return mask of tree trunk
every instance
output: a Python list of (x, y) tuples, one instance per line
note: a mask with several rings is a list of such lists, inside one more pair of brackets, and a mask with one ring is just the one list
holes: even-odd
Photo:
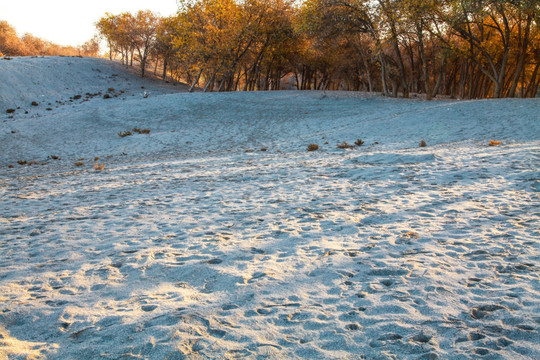
[(521, 46), (521, 50), (517, 64), (512, 83), (511, 87), (508, 93), (508, 97), (515, 97), (515, 93), (519, 80), (519, 78), (523, 71), (525, 63), (525, 59), (527, 54), (527, 49), (529, 41), (529, 36), (532, 19), (532, 14), (529, 14), (525, 27), (525, 31), (522, 42)]
[(384, 59), (384, 55), (382, 54), (379, 55), (379, 60), (381, 64), (381, 79), (382, 81), (383, 95), (388, 97), (389, 93), (387, 82), (386, 65), (386, 63)]
[(432, 92), (431, 97), (436, 97), (439, 92), (439, 90), (442, 85), (444, 79), (445, 71), (446, 58), (444, 57), (443, 57), (439, 71), (439, 73), (437, 79), (437, 83), (436, 83)]
[(203, 89), (203, 92), (207, 92), (211, 84), (212, 84), (211, 91), (213, 88), (213, 83), (215, 79), (215, 77), (218, 71), (218, 69), (216, 68), (210, 78), (206, 83)]
[(427, 62), (427, 58), (425, 52), (423, 37), (423, 25), (420, 21), (417, 25), (417, 30), (419, 49), (422, 66), (423, 77), (424, 83), (424, 87), (426, 95), (426, 100), (431, 100), (432, 98), (429, 75), (429, 71)]
[(203, 68), (201, 68), (198, 73), (195, 79), (190, 87), (189, 92), (191, 93), (193, 92), (195, 87), (198, 83), (202, 74), (203, 70)]
[(163, 62), (163, 76), (162, 74), (163, 81), (166, 81), (167, 77), (167, 59), (168, 58), (164, 57)]
[(525, 97), (529, 97), (532, 98), (536, 97), (536, 93), (538, 88), (538, 85), (536, 80), (538, 72), (540, 65), (540, 63), (537, 63), (535, 67), (525, 95)]

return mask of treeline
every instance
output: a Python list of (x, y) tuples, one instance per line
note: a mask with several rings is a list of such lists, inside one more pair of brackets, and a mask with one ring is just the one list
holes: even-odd
[(27, 33), (20, 37), (17, 34), (15, 29), (6, 21), (0, 21), (0, 56), (56, 56), (60, 55), (65, 56), (86, 56), (97, 57), (100, 51), (98, 38), (94, 38), (79, 47), (67, 46), (58, 45)]
[(161, 18), (148, 11), (115, 15), (107, 14), (96, 24), (99, 33), (107, 40), (110, 57), (119, 56), (125, 64), (140, 66), (142, 76), (149, 65), (164, 78), (171, 77), (207, 91), (274, 90), (289, 86), (301, 89), (351, 90), (381, 92), (386, 95), (408, 97), (410, 93), (421, 93), (428, 99), (438, 95), (467, 98), (506, 97), (535, 97), (540, 83), (540, 2), (536, 0), (307, 0), (303, 2), (287, 0), (180, 0), (176, 16)]

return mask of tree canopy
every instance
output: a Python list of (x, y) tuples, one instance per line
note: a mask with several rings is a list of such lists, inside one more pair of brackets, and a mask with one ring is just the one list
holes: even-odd
[(0, 20), (0, 56), (50, 56), (54, 55), (73, 56), (99, 56), (99, 39), (95, 37), (78, 47), (68, 46), (61, 46), (42, 39), (31, 34), (25, 34), (21, 37), (18, 36), (16, 30), (6, 21)]
[(140, 66), (142, 75), (151, 62), (155, 73), (160, 66), (162, 77), (185, 81), (206, 91), (271, 90), (294, 87), (301, 89), (334, 89), (381, 92), (386, 95), (408, 97), (411, 93), (422, 94), (428, 99), (438, 95), (466, 98), (503, 97), (535, 97), (540, 83), (539, 67), (540, 59), (539, 2), (534, 0), (313, 0), (300, 2), (291, 0), (180, 0), (177, 15), (161, 19), (147, 10), (136, 13), (107, 14), (95, 24), (99, 32), (108, 42), (110, 57), (117, 56), (126, 64), (133, 65), (133, 59)]

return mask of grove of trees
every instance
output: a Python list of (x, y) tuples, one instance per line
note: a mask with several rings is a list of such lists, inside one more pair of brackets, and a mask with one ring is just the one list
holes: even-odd
[(72, 56), (90, 56), (94, 57), (99, 55), (100, 50), (99, 45), (99, 39), (96, 37), (91, 39), (79, 47), (67, 46), (61, 46), (29, 34), (25, 34), (21, 37), (18, 36), (15, 29), (6, 21), (0, 20), (0, 56), (51, 56), (55, 55)]
[[(169, 17), (160, 17), (148, 10), (135, 13), (105, 14), (96, 24), (97, 31), (107, 43), (109, 58), (119, 58), (125, 65), (138, 67), (143, 77), (150, 70), (164, 78), (187, 82), (192, 90), (199, 88), (205, 91), (274, 90), (283, 88), (287, 82), (299, 89), (347, 90), (380, 92), (388, 96), (408, 96), (412, 93), (422, 94), (428, 99), (440, 95), (464, 98), (535, 97), (540, 83), (540, 0), (211, 0), (178, 0), (178, 13)], [(2, 36), (10, 36), (0, 22), (0, 44), (4, 43)], [(33, 44), (24, 37), (18, 42)], [(0, 50), (7, 55), (13, 50)]]

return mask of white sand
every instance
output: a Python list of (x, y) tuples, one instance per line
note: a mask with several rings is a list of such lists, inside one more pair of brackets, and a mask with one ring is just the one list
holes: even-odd
[[(102, 60), (70, 58), (18, 58), (0, 63), (0, 358), (88, 359), (92, 358), (209, 359), (536, 359), (540, 358), (539, 210), (540, 170), (540, 100), (534, 99), (467, 101), (431, 101), (392, 99), (357, 93), (285, 92), (209, 94), (170, 93), (180, 88), (134, 77), (119, 66)], [(116, 134), (137, 127), (151, 129), (151, 133), (121, 138)], [(366, 144), (353, 150), (338, 150), (336, 144), (345, 141), (351, 144), (360, 137)], [(115, 87), (111, 100), (96, 96), (84, 102), (84, 92), (106, 94), (109, 87)], [(309, 143), (318, 143), (321, 149), (312, 153), (305, 150)], [(96, 155), (106, 170), (93, 170)], [(35, 161), (40, 165), (18, 165), (17, 161)], [(487, 146), (491, 139), (503, 142), (501, 146)], [(5, 109), (19, 107), (12, 116)], [(78, 92), (83, 98), (68, 102)], [(417, 147), (422, 138), (428, 147)]]

